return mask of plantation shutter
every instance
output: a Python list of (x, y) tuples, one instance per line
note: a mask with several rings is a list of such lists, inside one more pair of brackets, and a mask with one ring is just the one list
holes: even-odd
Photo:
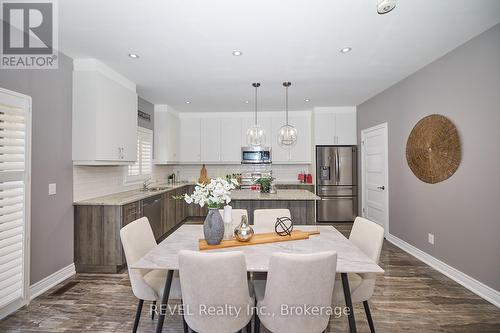
[(4, 90), (0, 89), (0, 309), (16, 301), (22, 305), (26, 298), (25, 279), (27, 256), (26, 250), (27, 234), (27, 189), (29, 189), (27, 146), (29, 142), (27, 133), (29, 116), (29, 99), (17, 95)]
[(137, 134), (137, 155), (136, 162), (128, 167), (128, 175), (127, 180), (130, 181), (139, 180), (148, 178), (152, 173), (153, 145), (153, 135), (152, 131), (139, 126)]

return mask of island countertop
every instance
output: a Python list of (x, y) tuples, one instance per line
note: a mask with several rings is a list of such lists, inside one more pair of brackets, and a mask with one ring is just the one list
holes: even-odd
[(260, 200), (267, 201), (265, 200), (286, 201), (311, 201), (320, 200), (320, 197), (311, 192), (306, 190), (294, 189), (278, 189), (277, 193), (273, 194), (265, 193), (261, 193), (257, 191), (247, 190), (232, 190), (231, 197), (232, 201), (237, 201), (250, 200), (255, 201)]

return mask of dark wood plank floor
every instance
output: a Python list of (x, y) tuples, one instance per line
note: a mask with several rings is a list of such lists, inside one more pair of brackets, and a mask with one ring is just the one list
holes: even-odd
[[(500, 309), (483, 300), (443, 275), (389, 243), (385, 241), (381, 257), (381, 265), (387, 272), (378, 278), (375, 294), (370, 303), (377, 332), (403, 332), (408, 333), (419, 332), (476, 333), (500, 332)], [(127, 273), (106, 275), (79, 274), (55, 287), (36, 299), (28, 306), (18, 311), (0, 322), (0, 332), (130, 332), (135, 312), (136, 300), (132, 294)], [(182, 323), (180, 315), (168, 316), (164, 328), (164, 332), (182, 332)], [(139, 328), (139, 332), (154, 332), (155, 322), (148, 317), (149, 306), (144, 306), (142, 319)], [(346, 317), (331, 320), (328, 332), (348, 332), (348, 327)], [(357, 304), (355, 310), (358, 327), (358, 332), (369, 332), (361, 303)], [(347, 235), (351, 225), (336, 225), (337, 228)]]

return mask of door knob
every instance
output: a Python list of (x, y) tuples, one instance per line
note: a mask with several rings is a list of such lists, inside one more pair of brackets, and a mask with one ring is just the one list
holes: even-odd
[(385, 190), (385, 186), (379, 186), (376, 188), (383, 190)]

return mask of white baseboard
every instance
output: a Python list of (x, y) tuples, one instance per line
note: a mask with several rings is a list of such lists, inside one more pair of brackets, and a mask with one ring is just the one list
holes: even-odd
[(425, 252), (389, 233), (386, 237), (387, 240), (401, 249), (427, 264), (438, 271), (489, 302), (498, 307), (500, 307), (500, 292), (490, 287), (462, 272), (439, 260)]
[(75, 265), (73, 263), (57, 271), (43, 279), (30, 286), (29, 291), (29, 299), (32, 300), (59, 283), (67, 279), (76, 274)]

